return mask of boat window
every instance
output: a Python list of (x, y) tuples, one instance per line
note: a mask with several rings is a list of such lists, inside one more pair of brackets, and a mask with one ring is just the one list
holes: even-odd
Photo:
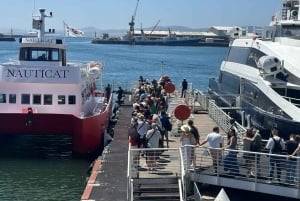
[(292, 25), (288, 25), (290, 26), (282, 26), (281, 29), (281, 36), (284, 37), (289, 37), (296, 38), (294, 37), (299, 38), (300, 36), (300, 26)]
[(246, 65), (251, 66), (257, 68), (257, 63), (260, 57), (261, 58), (263, 56), (267, 55), (266, 54), (257, 49), (253, 48), (251, 48), (249, 55), (246, 62)]
[(240, 85), (239, 81), (240, 83), (239, 77), (233, 75), (228, 73), (224, 73), (222, 74), (223, 84), (221, 86), (221, 90), (227, 91), (232, 94), (238, 94), (239, 92)]
[(240, 47), (231, 47), (228, 54), (227, 59), (227, 61), (238, 63), (245, 64), (248, 58), (249, 52), (250, 52), (250, 48)]
[(66, 100), (65, 102), (65, 95), (59, 95), (58, 98), (58, 103), (59, 105), (64, 104), (65, 104)]
[(76, 96), (74, 95), (69, 95), (68, 98), (68, 104), (76, 104)]
[(22, 94), (21, 97), (21, 104), (30, 104), (30, 94)]
[(19, 60), (24, 61), (58, 61), (60, 60), (59, 53), (59, 49), (55, 48), (35, 48), (27, 47), (25, 48), (21, 48), (19, 58)]
[(48, 94), (45, 94), (44, 97), (44, 105), (52, 105), (52, 95)]
[(16, 94), (9, 94), (9, 103), (16, 103)]
[(40, 106), (41, 102), (41, 95), (39, 94), (34, 94), (33, 97), (33, 104), (39, 104)]
[(6, 103), (6, 94), (0, 94), (0, 103)]

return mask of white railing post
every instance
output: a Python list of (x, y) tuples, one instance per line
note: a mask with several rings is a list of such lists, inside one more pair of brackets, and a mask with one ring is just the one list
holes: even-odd
[(129, 145), (128, 151), (128, 155), (127, 170), (127, 200), (132, 200), (133, 198), (132, 199), (133, 191), (133, 185), (131, 170), (131, 165), (132, 159), (131, 148)]

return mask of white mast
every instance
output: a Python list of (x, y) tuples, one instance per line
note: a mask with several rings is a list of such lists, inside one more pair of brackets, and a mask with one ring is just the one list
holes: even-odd
[[(39, 38), (43, 38), (45, 35), (45, 18), (48, 17), (52, 17), (52, 13), (51, 11), (49, 15), (44, 14), (46, 9), (41, 8), (39, 9), (40, 13), (40, 16), (35, 16), (40, 18), (37, 20), (38, 19), (33, 19), (33, 24), (36, 26), (33, 26), (33, 28), (39, 30), (38, 37)], [(38, 20), (38, 25), (37, 23)], [(54, 33), (54, 30), (53, 31)]]

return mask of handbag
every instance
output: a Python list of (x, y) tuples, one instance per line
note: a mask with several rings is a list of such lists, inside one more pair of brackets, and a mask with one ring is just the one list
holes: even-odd
[(149, 141), (155, 133), (157, 131), (154, 131), (151, 136), (147, 139), (147, 148), (151, 148), (151, 143), (149, 143)]

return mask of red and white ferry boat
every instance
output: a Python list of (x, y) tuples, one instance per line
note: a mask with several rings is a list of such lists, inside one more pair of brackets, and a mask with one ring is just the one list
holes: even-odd
[(66, 48), (62, 39), (57, 39), (46, 37), (45, 26), (45, 18), (52, 17), (52, 13), (45, 15), (45, 9), (40, 9), (40, 15), (34, 17), (32, 27), (39, 30), (38, 37), (32, 38), (20, 38), (20, 49), (18, 61), (0, 64), (0, 134), (7, 134), (11, 135), (16, 134), (45, 135), (71, 135), (73, 150), (76, 153), (85, 154), (98, 150), (103, 146), (104, 132), (108, 126), (111, 113), (112, 99), (106, 100), (102, 93), (95, 91), (95, 80), (101, 78), (102, 66), (101, 62), (92, 62), (84, 64), (67, 63), (66, 54)]

